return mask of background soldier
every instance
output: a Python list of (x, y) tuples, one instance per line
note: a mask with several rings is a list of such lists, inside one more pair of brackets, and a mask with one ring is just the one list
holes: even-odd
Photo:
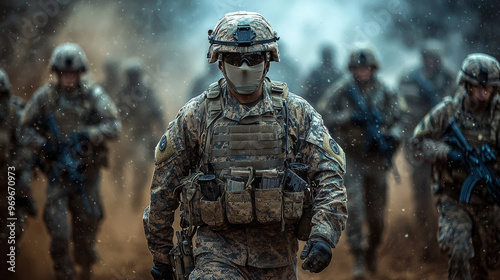
[[(354, 274), (355, 278), (365, 279), (367, 266), (371, 273), (376, 273), (376, 251), (381, 241), (383, 231), (387, 189), (386, 180), (387, 167), (392, 165), (392, 156), (398, 145), (400, 134), (395, 124), (400, 114), (395, 95), (374, 75), (380, 66), (372, 46), (364, 43), (356, 43), (350, 53), (348, 68), (351, 73), (340, 80), (330, 88), (322, 98), (318, 106), (328, 128), (337, 135), (341, 136), (339, 142), (345, 149), (346, 155), (349, 159), (347, 166), (348, 173), (345, 177), (345, 183), (349, 199), (348, 203), (349, 215), (347, 230), (348, 241), (355, 259)], [(368, 230), (363, 230), (365, 221), (368, 225)]]
[[(411, 143), (415, 153), (425, 160), (434, 164), (434, 192), (437, 196), (437, 204), (439, 215), (438, 241), (441, 249), (449, 255), (449, 279), (487, 279), (489, 269), (500, 267), (500, 210), (488, 191), (488, 184), (482, 180), (474, 187), (468, 201), (462, 201), (461, 192), (465, 185), (466, 180), (471, 174), (466, 168), (470, 162), (471, 150), (467, 154), (451, 142), (451, 120), (454, 119), (465, 139), (472, 148), (478, 151), (486, 144), (492, 149), (494, 155), (499, 155), (500, 101), (497, 94), (500, 86), (500, 66), (497, 60), (486, 54), (470, 54), (464, 61), (458, 74), (457, 82), (464, 87), (459, 90), (465, 92), (455, 99), (449, 98), (445, 99), (424, 117), (422, 121), (416, 128)], [(488, 161), (484, 160), (492, 155), (481, 150), (478, 160), (493, 165), (494, 173), (499, 174), (498, 161), (494, 158)]]
[(103, 64), (102, 68), (104, 72), (104, 79), (99, 83), (108, 95), (116, 102), (118, 101), (120, 97), (118, 94), (118, 92), (123, 85), (122, 80), (119, 74), (120, 64), (118, 60), (114, 58), (107, 58)]
[[(151, 190), (151, 201), (144, 213), (145, 232), (154, 262), (152, 273), (155, 279), (172, 279), (172, 261), (168, 255), (172, 247), (174, 212), (179, 205), (177, 194), (181, 193), (182, 203), (181, 225), (189, 240), (193, 233), (191, 226), (198, 226), (194, 252), (197, 264), (188, 279), (214, 278), (219, 279), (297, 279), (297, 265), (298, 237), (307, 241), (300, 258), (304, 260), (302, 268), (316, 273), (326, 268), (331, 261), (331, 250), (338, 242), (347, 217), (345, 189), (342, 182), (344, 167), (343, 151), (330, 136), (319, 115), (305, 100), (288, 91), (286, 84), (269, 80), (266, 76), (271, 61), (279, 61), (278, 38), (266, 19), (256, 12), (227, 13), (209, 33), (210, 47), (208, 53), (209, 63), (217, 62), (225, 78), (212, 84), (209, 89), (186, 104), (171, 123), (156, 148), (156, 163)], [(306, 191), (305, 179), (313, 182), (314, 204), (306, 211), (302, 202)], [(298, 221), (301, 216), (307, 221), (305, 227), (299, 226)], [(177, 262), (174, 270), (183, 270)], [(301, 173), (303, 177), (294, 174), (291, 169)]]
[[(36, 205), (31, 195), (30, 182), (30, 169), (27, 163), (29, 160), (29, 150), (22, 145), (20, 137), (20, 119), (24, 104), (21, 99), (12, 95), (10, 91), (10, 84), (7, 75), (4, 70), (0, 69), (0, 121), (3, 125), (0, 128), (0, 160), (2, 168), (0, 175), (1, 184), (0, 215), (0, 223), (2, 227), (0, 230), (0, 268), (5, 279), (14, 279), (15, 273), (10, 273), (8, 268), (13, 266), (9, 263), (11, 254), (15, 259), (19, 257), (18, 247), (24, 228), (25, 219), (27, 215), (34, 217), (37, 213)], [(14, 252), (10, 249), (15, 247)], [(9, 206), (14, 206), (10, 209), (9, 210)]]
[(316, 105), (327, 89), (333, 85), (340, 77), (339, 70), (335, 67), (334, 50), (333, 46), (329, 45), (324, 45), (321, 49), (321, 61), (311, 72), (307, 77), (303, 84), (304, 89), (301, 96), (305, 98), (310, 104)]
[[(56, 47), (48, 63), (57, 76), (57, 82), (47, 84), (38, 90), (26, 106), (21, 123), (26, 128), (27, 138), (34, 149), (41, 150), (43, 155), (42, 168), (48, 176), (47, 197), (44, 214), (44, 219), (51, 238), (50, 252), (53, 259), (56, 279), (74, 279), (74, 270), (69, 250), (71, 233), (74, 246), (74, 260), (83, 267), (80, 279), (90, 279), (90, 267), (98, 259), (95, 247), (97, 229), (103, 215), (99, 191), (102, 167), (107, 165), (106, 140), (117, 138), (120, 128), (116, 107), (100, 86), (90, 84), (82, 81), (80, 75), (87, 70), (87, 61), (84, 51), (75, 43), (65, 43)], [(68, 223), (68, 212), (71, 212), (71, 224)]]
[[(161, 137), (154, 132), (163, 130), (165, 126), (162, 106), (154, 91), (143, 79), (143, 72), (141, 61), (137, 58), (132, 58), (124, 62), (124, 69), (125, 83), (119, 90), (116, 102), (122, 123), (122, 131), (119, 141), (116, 146), (117, 151), (115, 154), (113, 166), (115, 179), (119, 187), (124, 189), (126, 185), (126, 168), (129, 166), (133, 168), (133, 178), (131, 178), (133, 188), (132, 193), (132, 204), (135, 210), (139, 208), (143, 197), (148, 179), (149, 170), (154, 162), (152, 150), (154, 149), (157, 139)], [(123, 194), (123, 189), (118, 191)]]
[(421, 48), (422, 65), (401, 77), (399, 85), (399, 91), (402, 97), (409, 106), (405, 106), (402, 119), (402, 126), (404, 133), (405, 144), (404, 151), (408, 164), (409, 162), (411, 183), (414, 195), (416, 221), (419, 226), (415, 236), (421, 237), (422, 249), (422, 261), (431, 261), (437, 252), (438, 253), (435, 235), (437, 228), (437, 219), (433, 204), (431, 192), (431, 166), (417, 159), (412, 153), (409, 148), (409, 140), (417, 123), (445, 96), (450, 96), (455, 92), (456, 88), (454, 80), (454, 75), (444, 67), (442, 57), (443, 46), (439, 41), (431, 39), (424, 42)]

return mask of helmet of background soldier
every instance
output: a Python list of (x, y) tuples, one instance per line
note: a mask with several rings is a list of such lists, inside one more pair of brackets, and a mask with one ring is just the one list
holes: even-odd
[(363, 43), (355, 43), (351, 48), (350, 54), (349, 56), (348, 67), (351, 71), (356, 68), (365, 66), (370, 67), (376, 71), (379, 67), (379, 61), (378, 56), (373, 45), (369, 43)]
[(133, 57), (124, 62), (123, 70), (126, 77), (129, 81), (135, 82), (139, 82), (140, 79), (142, 75), (143, 68), (142, 67), (142, 62), (138, 57)]
[(278, 62), (280, 59), (278, 44), (279, 38), (267, 20), (263, 16), (258, 13), (252, 12), (235, 12), (224, 15), (215, 26), (215, 28), (208, 31), (208, 39), (210, 44), (207, 56), (209, 63), (215, 63), (219, 58), (219, 54), (226, 53), (239, 53), (270, 52), (270, 60)]
[(420, 54), (421, 52), (422, 57), (431, 57), (439, 59), (442, 57), (443, 53), (443, 45), (441, 41), (434, 39), (428, 39), (423, 42), (420, 49)]
[(49, 65), (52, 71), (68, 71), (85, 72), (87, 69), (88, 62), (85, 54), (81, 47), (77, 44), (73, 43), (64, 43), (57, 46), (53, 52), (49, 62)]
[(500, 65), (498, 61), (493, 57), (489, 55), (481, 53), (472, 53), (474, 54), (469, 54), (463, 62), (461, 68), (458, 73), (457, 78), (457, 84), (462, 85), (469, 83), (475, 85), (480, 85), (484, 86), (489, 85), (496, 86), (496, 87), (500, 86)]
[(6, 73), (3, 69), (0, 69), (0, 93), (7, 92), (5, 93), (9, 93), (10, 91), (10, 85), (7, 74)]

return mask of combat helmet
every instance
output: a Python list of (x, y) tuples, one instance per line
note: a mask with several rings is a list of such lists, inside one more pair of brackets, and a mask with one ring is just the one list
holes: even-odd
[(463, 85), (469, 83), (475, 85), (480, 85), (485, 86), (489, 85), (496, 86), (500, 86), (500, 65), (498, 61), (493, 57), (489, 55), (481, 53), (472, 53), (474, 54), (469, 54), (463, 62), (461, 68), (458, 73), (457, 78), (457, 85)]
[(433, 39), (426, 39), (422, 44), (420, 48), (420, 52), (423, 58), (424, 57), (430, 56), (429, 57), (441, 58), (443, 54), (443, 45), (439, 40)]
[(349, 71), (359, 67), (366, 66), (371, 67), (375, 70), (379, 68), (379, 61), (375, 49), (371, 44), (367, 43), (355, 43), (351, 48), (351, 52), (350, 52), (348, 65)]
[(7, 74), (6, 73), (3, 69), (0, 69), (0, 92), (9, 92), (10, 90), (10, 85)]
[(229, 13), (223, 16), (216, 25), (215, 28), (208, 31), (208, 38), (210, 45), (207, 55), (209, 64), (217, 61), (220, 53), (240, 53), (267, 52), (271, 52), (270, 60), (278, 62), (280, 59), (278, 45), (279, 38), (267, 20), (261, 14), (253, 12), (236, 12)]
[(64, 43), (57, 46), (53, 52), (49, 62), (49, 65), (52, 71), (73, 71), (84, 72), (87, 70), (87, 66), (88, 62), (85, 54), (81, 47), (77, 44), (73, 43)]
[(139, 58), (135, 57), (133, 57), (124, 62), (124, 66), (123, 67), (125, 75), (130, 76), (134, 76), (139, 77), (141, 74), (143, 69), (142, 68), (142, 62)]

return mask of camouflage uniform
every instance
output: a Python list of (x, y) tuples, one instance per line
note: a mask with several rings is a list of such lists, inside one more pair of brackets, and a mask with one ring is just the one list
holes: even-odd
[[(24, 225), (27, 215), (36, 216), (36, 208), (33, 200), (31, 196), (30, 181), (30, 169), (28, 164), (29, 160), (29, 150), (20, 142), (20, 130), (19, 123), (24, 103), (20, 98), (12, 96), (10, 92), (8, 78), (4, 71), (0, 68), (0, 120), (3, 125), (0, 128), (0, 159), (2, 170), (0, 177), (1, 186), (0, 213), (0, 223), (2, 227), (0, 230), (0, 267), (3, 275), (7, 277), (6, 279), (13, 279), (15, 274), (8, 271), (10, 258), (8, 254), (13, 255), (17, 261), (20, 254), (18, 244), (24, 231)], [(14, 200), (6, 199), (13, 196)], [(14, 206), (10, 210), (9, 206)], [(13, 226), (7, 226), (13, 224)]]
[[(472, 110), (468, 102), (469, 95), (462, 88), (458, 98), (446, 98), (428, 113), (417, 127), (411, 141), (412, 148), (419, 157), (433, 164), (434, 180), (433, 191), (437, 198), (437, 205), (439, 216), (438, 242), (442, 250), (447, 253), (450, 258), (448, 279), (487, 279), (488, 269), (500, 267), (499, 255), (500, 249), (500, 210), (486, 194), (486, 186), (480, 183), (474, 187), (469, 203), (459, 202), (461, 188), (467, 176), (466, 170), (462, 167), (454, 167), (448, 163), (449, 159), (448, 153), (454, 148), (444, 141), (444, 133), (451, 119), (454, 118), (469, 144), (476, 149), (487, 143), (497, 155), (499, 155), (500, 107), (500, 100), (497, 95), (490, 101), (488, 109), (483, 111)], [(474, 54), (469, 56), (465, 60), (458, 78), (460, 84), (479, 84), (469, 79), (476, 79), (477, 75), (468, 73), (467, 63), (473, 66), (476, 62), (489, 72), (489, 84), (495, 84), (494, 95), (498, 91), (500, 66), (493, 57)], [(494, 166), (494, 170), (498, 174), (498, 161)], [(471, 72), (479, 72), (477, 65)]]
[[(358, 106), (348, 97), (348, 93), (354, 85), (369, 109), (376, 108), (381, 114), (385, 121), (379, 128), (383, 137), (388, 139), (392, 147), (391, 157), (397, 146), (400, 136), (400, 132), (396, 125), (400, 115), (400, 111), (396, 96), (373, 74), (369, 82), (363, 86), (351, 75), (346, 75), (335, 83), (325, 94), (321, 99), (318, 108), (329, 130), (337, 136), (339, 145), (344, 147), (347, 159), (347, 173), (344, 179), (348, 195), (349, 218), (347, 224), (347, 238), (355, 258), (354, 276), (361, 278), (366, 276), (366, 266), (374, 273), (376, 267), (376, 250), (380, 244), (384, 227), (387, 188), (386, 181), (386, 158), (379, 152), (375, 146), (364, 147), (365, 143), (366, 130), (354, 117), (358, 112)], [(375, 71), (378, 67), (378, 61), (370, 45), (361, 44), (354, 47), (351, 53), (349, 67), (351, 71), (360, 66), (370, 67)], [(368, 229), (364, 230), (364, 223), (368, 223)]]
[[(151, 188), (151, 200), (143, 218), (147, 241), (155, 262), (170, 264), (169, 252), (172, 247), (174, 213), (180, 204), (177, 192), (188, 175), (200, 171), (206, 174), (213, 168), (218, 179), (225, 181), (226, 171), (236, 167), (263, 169), (271, 165), (282, 171), (286, 153), (293, 160), (310, 165), (308, 177), (314, 183), (315, 202), (312, 209), (311, 232), (306, 238), (322, 238), (332, 249), (338, 242), (347, 218), (346, 197), (342, 179), (345, 167), (342, 149), (332, 140), (323, 124), (321, 117), (305, 100), (287, 90), (286, 84), (264, 78), (262, 97), (251, 105), (241, 104), (229, 90), (229, 83), (224, 79), (212, 84), (208, 90), (191, 100), (181, 108), (157, 146), (155, 171)], [(230, 221), (231, 216), (247, 210), (246, 204), (229, 209), (229, 204), (234, 193), (230, 191), (227, 183), (216, 203), (225, 199), (224, 223), (219, 226), (208, 225), (203, 217), (198, 227), (194, 251), (196, 266), (188, 279), (296, 279), (298, 242), (296, 233), (297, 223), (286, 221), (278, 214), (278, 221), (260, 222), (258, 213), (247, 215), (248, 221), (239, 223)], [(242, 29), (246, 27), (245, 23), (250, 19), (250, 28), (258, 33), (255, 41), (264, 40), (260, 26), (269, 26), (261, 21), (263, 17), (255, 13), (233, 13), (225, 16), (220, 23), (227, 19), (230, 25), (233, 19), (241, 17)], [(250, 207), (255, 210), (258, 202), (257, 193), (264, 192), (256, 182), (263, 179), (256, 176), (254, 181), (249, 181), (242, 193), (251, 192)], [(195, 223), (185, 210), (191, 208), (182, 188), (183, 196), (181, 226)], [(279, 61), (277, 45), (268, 45), (272, 60)], [(273, 149), (262, 149), (264, 143), (276, 143)], [(280, 118), (283, 123), (287, 119), (287, 128), (275, 124)], [(252, 48), (263, 47), (255, 44), (244, 53), (253, 52)], [(208, 56), (215, 63), (217, 55)], [(262, 212), (260, 216), (268, 217), (269, 212)], [(226, 48), (213, 44), (210, 48)], [(264, 133), (275, 129), (277, 133)], [(258, 128), (261, 133), (251, 133)], [(239, 154), (238, 149), (243, 150), (245, 154)]]
[(322, 48), (322, 59), (319, 65), (315, 67), (311, 73), (307, 77), (303, 84), (304, 89), (301, 95), (303, 97), (312, 105), (316, 105), (327, 89), (337, 81), (341, 76), (338, 69), (337, 70), (334, 64), (334, 51), (332, 47), (327, 45)]
[[(72, 155), (82, 163), (78, 171), (84, 175), (83, 182), (83, 193), (76, 191), (73, 184), (68, 177), (53, 172), (60, 164), (55, 157), (49, 154), (44, 154), (42, 158), (42, 169), (48, 176), (47, 196), (44, 214), (44, 219), (51, 238), (50, 252), (53, 259), (56, 279), (74, 279), (74, 270), (70, 253), (70, 238), (74, 246), (74, 260), (83, 267), (83, 273), (89, 273), (91, 265), (97, 261), (97, 253), (95, 247), (97, 230), (103, 215), (103, 211), (99, 191), (101, 175), (100, 169), (107, 164), (107, 155), (106, 140), (117, 138), (120, 128), (116, 107), (100, 86), (79, 81), (74, 92), (64, 92), (59, 83), (47, 84), (38, 89), (26, 106), (21, 122), (26, 131), (26, 139), (33, 148), (38, 151), (49, 145), (59, 146), (63, 143), (56, 142), (54, 135), (48, 130), (47, 123), (49, 115), (53, 116), (61, 132), (63, 141), (67, 141), (76, 133), (85, 133), (88, 139), (80, 142), (82, 149)], [(50, 63), (54, 71), (61, 71), (60, 60), (70, 60), (65, 65), (73, 65), (72, 71), (86, 71), (86, 59), (82, 50), (77, 44), (67, 43), (59, 46), (55, 49)], [(71, 213), (71, 222), (68, 224), (68, 212)], [(84, 206), (84, 196), (88, 201), (88, 206)], [(75, 69), (78, 64), (82, 67)], [(81, 277), (88, 278), (88, 274)]]
[(118, 151), (114, 154), (113, 168), (119, 188), (125, 188), (125, 183), (123, 180), (126, 173), (126, 166), (131, 165), (134, 169), (133, 184), (133, 196), (132, 205), (136, 210), (139, 206), (143, 198), (144, 188), (146, 187), (149, 170), (153, 165), (154, 155), (151, 151), (156, 146), (156, 140), (151, 139), (158, 139), (161, 134), (157, 133), (155, 138), (155, 128), (163, 129), (165, 126), (162, 106), (155, 92), (142, 78), (143, 70), (139, 60), (133, 58), (124, 63), (124, 70), (126, 78), (126, 84), (121, 87), (118, 91), (116, 103), (122, 123), (122, 132), (117, 147)]
[[(409, 149), (409, 140), (417, 123), (445, 96), (450, 96), (455, 93), (456, 87), (453, 74), (441, 65), (442, 52), (442, 48), (438, 42), (434, 40), (428, 40), (424, 44), (421, 50), (422, 60), (422, 66), (402, 76), (399, 85), (399, 89), (400, 97), (403, 98), (406, 105), (402, 117), (402, 129), (404, 133), (405, 144), (404, 149), (407, 161), (410, 165), (410, 175), (415, 204), (415, 212), (418, 228), (417, 236), (422, 236), (422, 257), (424, 261), (430, 261), (436, 252), (437, 246), (435, 235), (437, 224), (435, 210), (433, 209), (431, 191), (431, 166), (416, 158)], [(429, 65), (428, 59), (432, 60), (433, 65)]]

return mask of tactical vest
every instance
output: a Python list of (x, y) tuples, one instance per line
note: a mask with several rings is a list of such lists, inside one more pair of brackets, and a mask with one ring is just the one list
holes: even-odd
[[(456, 103), (454, 109), (456, 112), (453, 117), (455, 118), (462, 133), (470, 146), (479, 150), (484, 144), (488, 144), (499, 157), (497, 147), (498, 145), (498, 133), (497, 129), (500, 122), (500, 111), (497, 103), (497, 108), (492, 111), (488, 121), (475, 120), (463, 112), (459, 109), (462, 103)], [(435, 166), (439, 176), (445, 185), (456, 186), (461, 186), (467, 177), (466, 169), (460, 168), (455, 168), (451, 169), (446, 166)], [(459, 195), (461, 188), (453, 188), (453, 190), (447, 188), (447, 192), (453, 197)], [(498, 171), (498, 166), (493, 167)]]
[[(86, 131), (87, 126), (99, 123), (99, 117), (95, 115), (95, 109), (88, 98), (94, 88), (81, 82), (78, 95), (72, 98), (68, 98), (57, 91), (57, 86), (54, 85), (50, 87), (49, 98), (48, 103), (50, 104), (47, 113), (53, 113), (54, 118), (65, 141), (69, 141), (74, 133)], [(96, 145), (93, 144), (91, 140), (86, 142), (79, 142), (82, 146), (82, 150), (79, 154), (84, 165), (90, 165), (107, 166), (107, 147), (103, 141)]]
[[(283, 186), (283, 173), (287, 156), (287, 140), (288, 134), (285, 122), (287, 111), (284, 101), (288, 93), (287, 84), (266, 80), (265, 85), (271, 97), (274, 110), (258, 116), (249, 116), (237, 121), (222, 116), (224, 101), (221, 95), (221, 81), (211, 84), (207, 92), (207, 111), (205, 128), (202, 136), (205, 141), (204, 151), (199, 170), (204, 170), (186, 178), (181, 182), (182, 192), (183, 211), (188, 223), (193, 226), (208, 225), (215, 230), (225, 230), (229, 225), (266, 224), (281, 224), (283, 228), (286, 220), (289, 224), (297, 222), (302, 215), (304, 192), (285, 192)], [(219, 194), (209, 198), (214, 189)], [(206, 173), (213, 174), (210, 178)]]

